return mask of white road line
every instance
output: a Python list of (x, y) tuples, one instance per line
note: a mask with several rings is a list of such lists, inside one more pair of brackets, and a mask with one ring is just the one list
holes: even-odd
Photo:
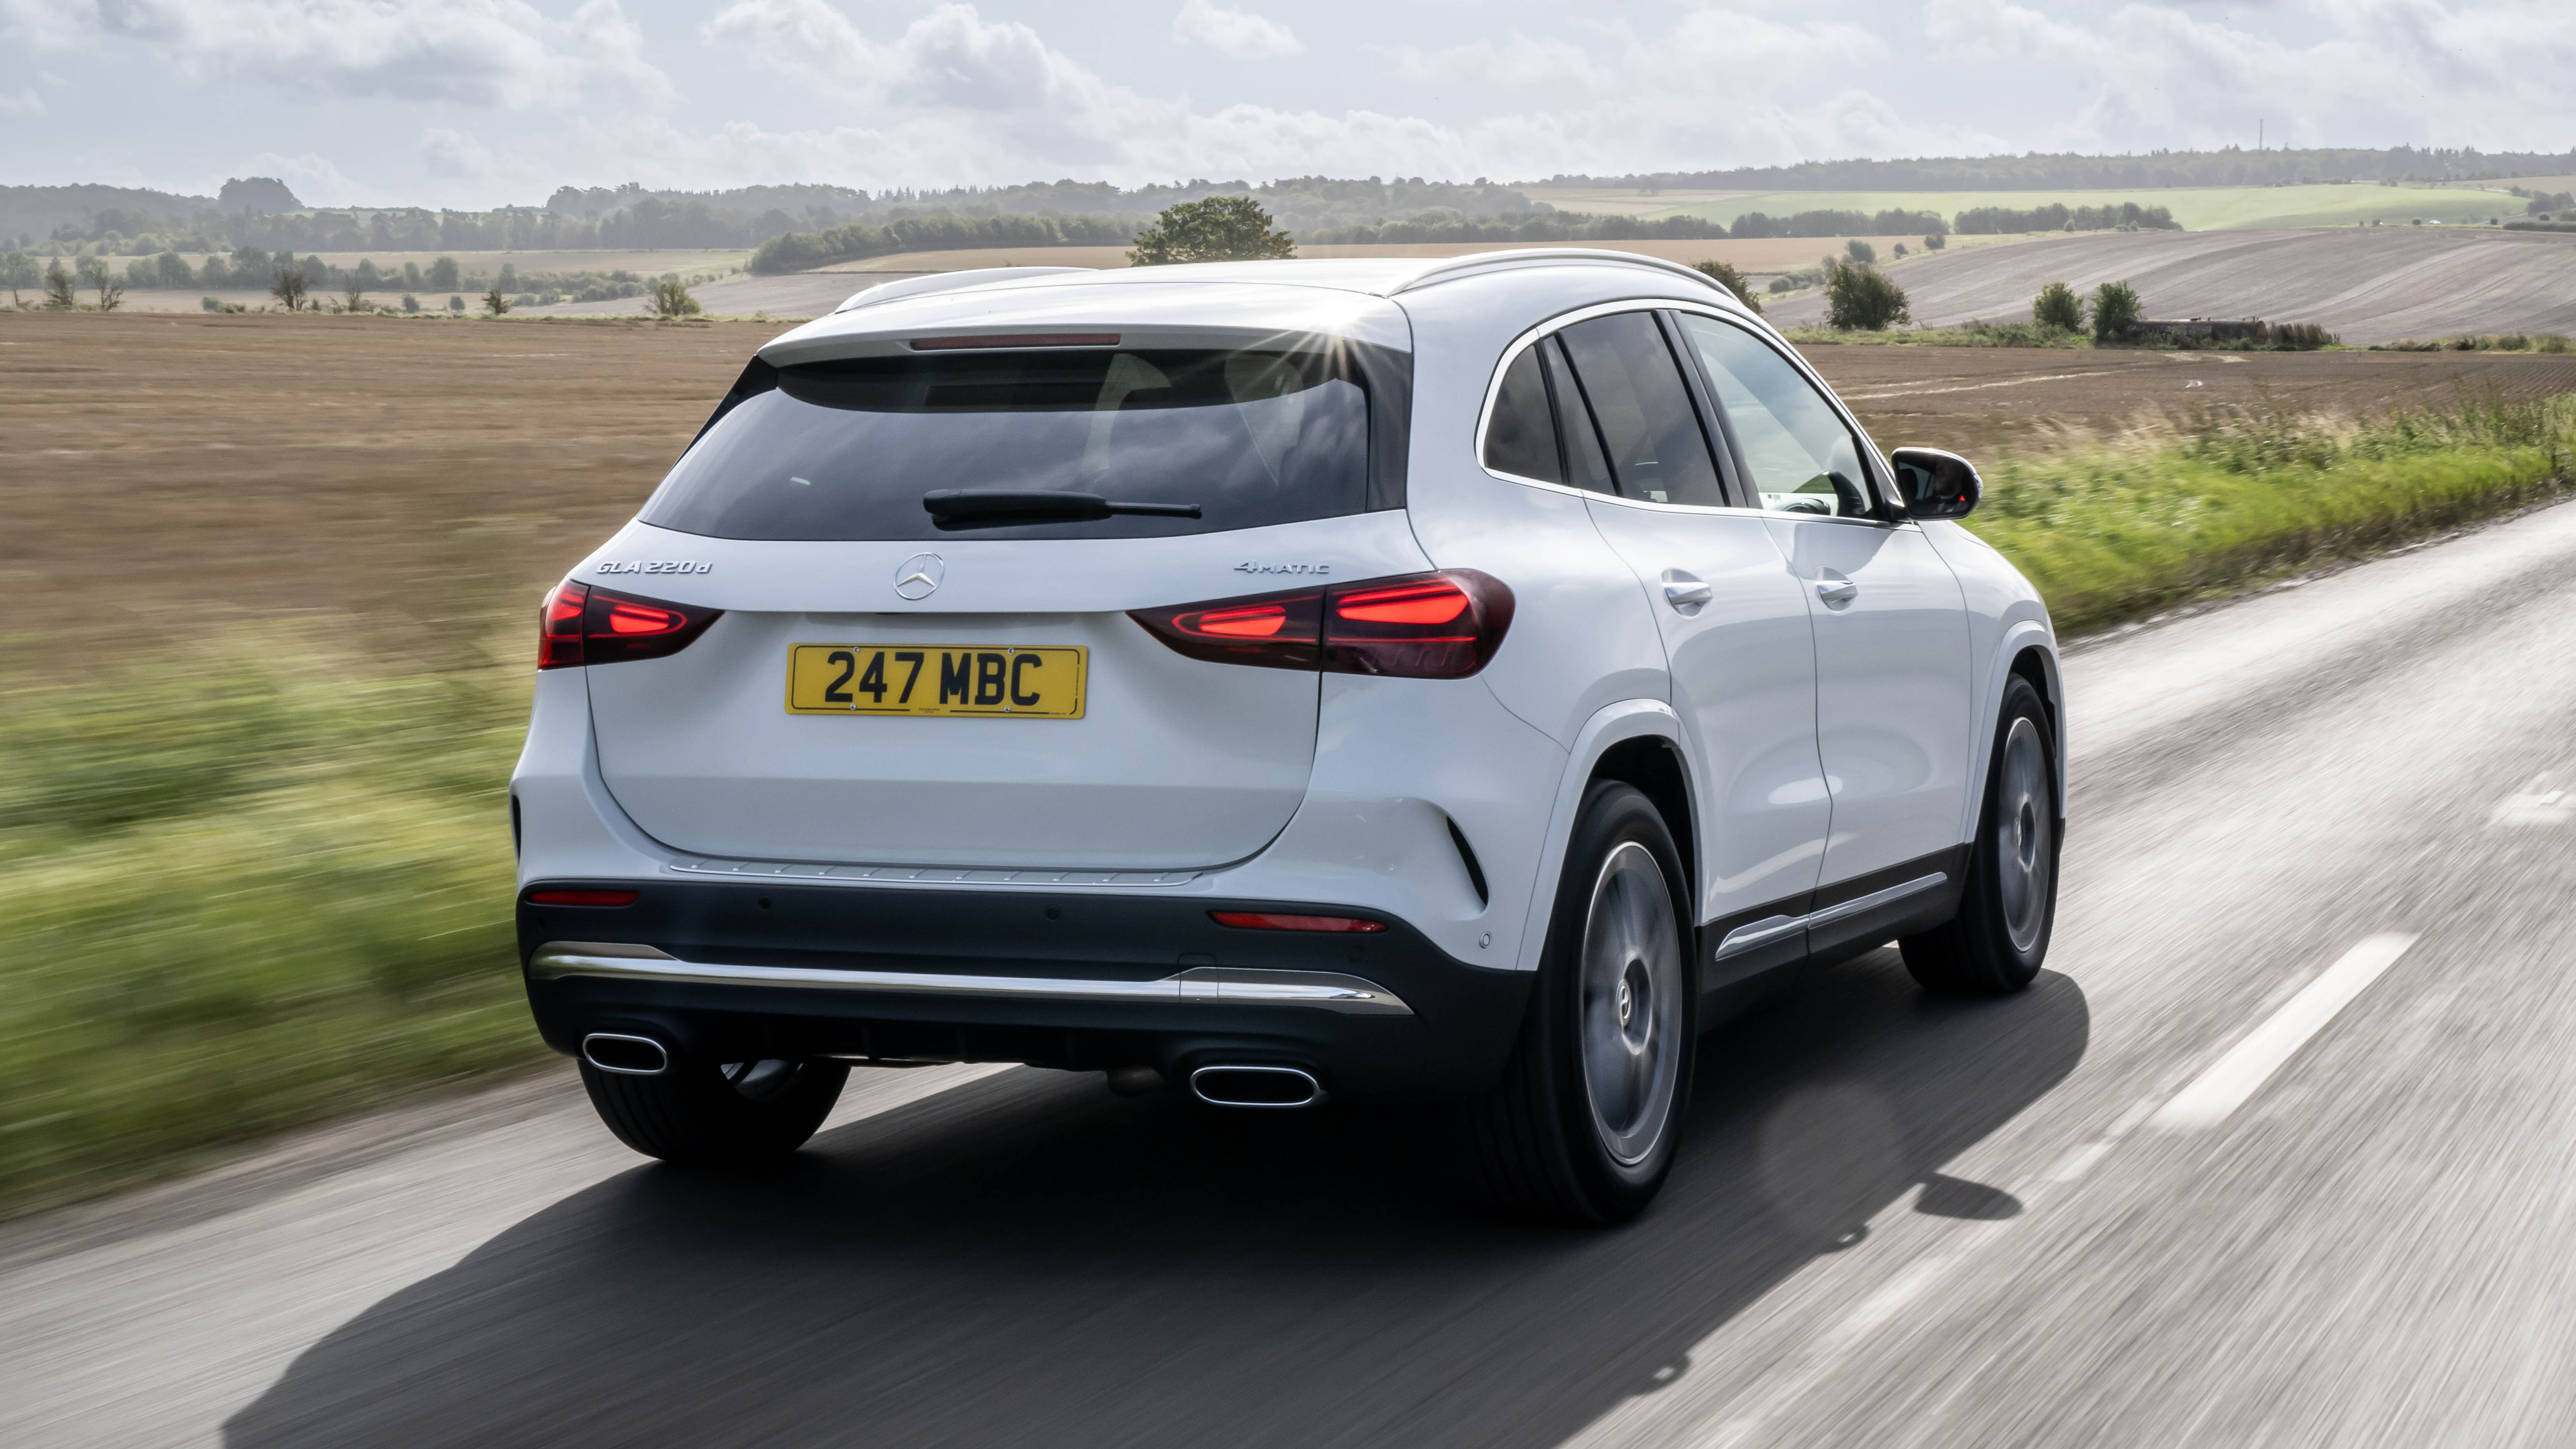
[(2221, 1123), (2320, 1030), (2392, 965), (2417, 938), (2409, 933), (2383, 933), (2362, 940), (2167, 1103), (2150, 1120), (2150, 1127), (2168, 1131), (2200, 1131)]

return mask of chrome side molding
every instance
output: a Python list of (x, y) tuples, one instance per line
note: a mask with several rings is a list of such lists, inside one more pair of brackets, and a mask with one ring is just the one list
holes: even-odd
[(1725, 960), (1799, 930), (1832, 923), (1947, 883), (1947, 873), (1936, 872), (1799, 916), (1774, 916), (1751, 922), (1728, 933), (1713, 954), (1712, 960)]
[(700, 984), (1051, 1000), (1208, 1002), (1229, 1005), (1297, 1006), (1368, 1015), (1412, 1015), (1409, 1005), (1386, 988), (1363, 978), (1336, 973), (1200, 966), (1157, 980), (991, 976), (693, 962), (638, 944), (564, 941), (542, 944), (527, 963), (530, 976), (541, 981), (578, 977)]

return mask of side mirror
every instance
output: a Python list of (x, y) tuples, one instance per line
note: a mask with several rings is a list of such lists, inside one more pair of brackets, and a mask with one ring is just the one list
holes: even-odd
[(1968, 516), (1982, 498), (1982, 481), (1974, 466), (1962, 457), (1943, 450), (1919, 447), (1902, 447), (1889, 455), (1908, 514), (1916, 519), (1956, 519)]

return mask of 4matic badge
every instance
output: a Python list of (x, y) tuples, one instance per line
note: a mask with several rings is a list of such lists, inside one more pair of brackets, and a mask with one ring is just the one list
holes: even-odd
[(1331, 568), (1330, 564), (1310, 563), (1269, 563), (1246, 561), (1233, 566), (1234, 572), (1257, 575), (1289, 575), (1328, 576)]

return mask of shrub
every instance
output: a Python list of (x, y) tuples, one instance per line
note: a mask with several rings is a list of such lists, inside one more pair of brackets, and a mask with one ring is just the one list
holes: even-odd
[(308, 288), (307, 278), (301, 270), (288, 269), (279, 271), (272, 280), (269, 291), (291, 312), (300, 311), (304, 306)]
[(220, 300), (213, 296), (209, 295), (201, 297), (201, 306), (203, 311), (210, 313), (220, 312), (222, 307)]
[(1932, 233), (1924, 236), (1923, 245), (1928, 250), (1936, 251), (1943, 250), (1945, 246), (1945, 237), (1939, 233)]
[(71, 310), (77, 305), (74, 278), (57, 260), (44, 275), (45, 297), (44, 305), (48, 310), (65, 311)]
[(2097, 289), (2093, 302), (2093, 332), (2097, 342), (2123, 340), (2141, 317), (2141, 305), (2135, 290), (2123, 281), (2102, 283)]
[(702, 306), (689, 292), (686, 286), (675, 277), (667, 277), (657, 285), (652, 296), (652, 309), (655, 315), (664, 318), (675, 318), (702, 313)]
[(2271, 342), (2277, 347), (2288, 350), (2311, 350), (2339, 344), (2339, 338), (2319, 325), (2311, 323), (2288, 323), (2271, 326), (2268, 330)]
[(2082, 303), (2071, 287), (2061, 281), (2051, 281), (2044, 286), (2035, 298), (2032, 309), (2033, 321), (2043, 327), (2070, 332), (2080, 331), (2083, 327)]
[(504, 294), (499, 285), (495, 284), (486, 294), (483, 299), (483, 307), (489, 315), (496, 317), (507, 314), (513, 304), (510, 298)]
[[(1709, 260), (1693, 264), (1694, 268), (1720, 284), (1758, 315), (1763, 311), (1752, 290), (1749, 283), (1739, 270), (1729, 262)], [(1778, 279), (1774, 279), (1774, 289), (1778, 290)]]
[(1871, 267), (1837, 263), (1825, 279), (1829, 325), (1838, 330), (1882, 331), (1890, 326), (1910, 320), (1909, 306), (1902, 288)]
[(455, 312), (463, 312), (466, 308), (466, 304), (461, 295), (451, 295), (446, 303), (448, 310)]
[(1866, 266), (1874, 264), (1877, 259), (1875, 248), (1868, 242), (1855, 237), (1846, 241), (1845, 254), (1851, 262)]

